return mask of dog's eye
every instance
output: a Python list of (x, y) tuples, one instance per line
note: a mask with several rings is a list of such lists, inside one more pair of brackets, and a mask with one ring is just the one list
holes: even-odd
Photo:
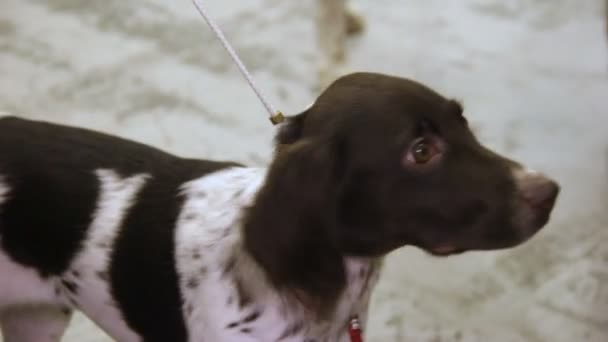
[(412, 152), (413, 154), (414, 161), (419, 164), (428, 162), (433, 156), (433, 152), (432, 147), (427, 141), (423, 140), (423, 141), (418, 142), (414, 147)]
[(441, 153), (440, 149), (437, 142), (432, 139), (426, 138), (419, 138), (414, 141), (408, 150), (406, 159), (409, 164), (414, 164), (421, 165), (429, 163), (435, 160)]

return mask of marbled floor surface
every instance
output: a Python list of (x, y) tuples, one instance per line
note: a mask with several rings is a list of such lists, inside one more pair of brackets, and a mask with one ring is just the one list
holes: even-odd
[[(352, 70), (380, 71), (414, 78), (464, 102), (469, 117), (484, 142), (558, 178), (563, 187), (552, 223), (529, 243), (509, 251), (470, 254), (436, 260), (413, 248), (404, 248), (390, 256), (387, 268), (374, 298), (368, 335), (369, 341), (541, 341), (562, 342), (608, 341), (608, 60), (604, 2), (599, 0), (379, 0), (353, 1), (367, 20), (366, 34), (349, 42), (348, 65)], [(236, 160), (260, 166), (269, 160), (272, 129), (261, 106), (188, 1), (136, 0), (0, 0), (0, 109), (29, 117), (89, 127), (145, 142), (185, 156)], [(312, 1), (247, 0), (206, 1), (265, 91), (286, 113), (295, 113), (309, 104), (317, 93)], [(109, 341), (90, 323), (78, 315), (64, 341)]]

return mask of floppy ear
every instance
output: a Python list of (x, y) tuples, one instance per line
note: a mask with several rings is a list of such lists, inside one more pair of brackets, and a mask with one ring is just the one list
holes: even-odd
[(284, 149), (276, 158), (270, 168), (266, 181), (248, 212), (244, 221), (245, 246), (259, 264), (264, 268), (270, 281), (278, 288), (291, 288), (323, 303), (334, 300), (344, 284), (344, 274), (342, 257), (332, 238), (331, 230), (335, 227), (335, 219), (339, 188), (335, 170), (340, 169), (334, 148), (317, 136), (312, 139), (300, 140)]

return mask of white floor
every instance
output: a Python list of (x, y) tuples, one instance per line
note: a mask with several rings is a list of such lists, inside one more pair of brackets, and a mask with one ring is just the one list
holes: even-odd
[[(558, 178), (564, 188), (552, 223), (530, 243), (508, 252), (468, 254), (438, 261), (410, 247), (392, 254), (388, 267), (374, 300), (368, 341), (564, 341), (608, 341), (608, 54), (604, 1), (600, 0), (358, 0), (353, 2), (368, 21), (365, 35), (350, 42), (348, 63), (351, 69), (379, 71), (415, 78), (464, 101), (469, 116), (484, 142)], [(238, 160), (251, 164), (264, 164), (269, 158), (272, 129), (258, 103), (188, 0), (87, 1), (73, 0), (1, 0), (0, 5), (0, 109), (32, 117), (94, 128), (142, 141), (187, 156)], [(316, 60), (311, 1), (247, 0), (206, 1), (270, 97), (287, 113), (295, 113), (310, 103), (315, 95)], [(77, 316), (65, 340), (83, 342), (108, 341), (87, 321)]]

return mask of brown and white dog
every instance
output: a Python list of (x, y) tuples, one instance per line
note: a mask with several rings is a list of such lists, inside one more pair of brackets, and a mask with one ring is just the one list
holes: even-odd
[(141, 144), (92, 131), (9, 117), (0, 120), (0, 318), (4, 339), (9, 342), (59, 341), (73, 310), (80, 310), (115, 340), (127, 342), (308, 341), (349, 341), (348, 322), (355, 315), (365, 324), (370, 293), (377, 279), (383, 256), (401, 246), (415, 246), (436, 255), (507, 248), (525, 242), (547, 223), (559, 190), (553, 181), (483, 147), (470, 131), (460, 105), (413, 81), (379, 74), (357, 73), (338, 79), (304, 112), (288, 119), (279, 130), (276, 141), (282, 148), (267, 169), (248, 168), (232, 163), (180, 158)]

